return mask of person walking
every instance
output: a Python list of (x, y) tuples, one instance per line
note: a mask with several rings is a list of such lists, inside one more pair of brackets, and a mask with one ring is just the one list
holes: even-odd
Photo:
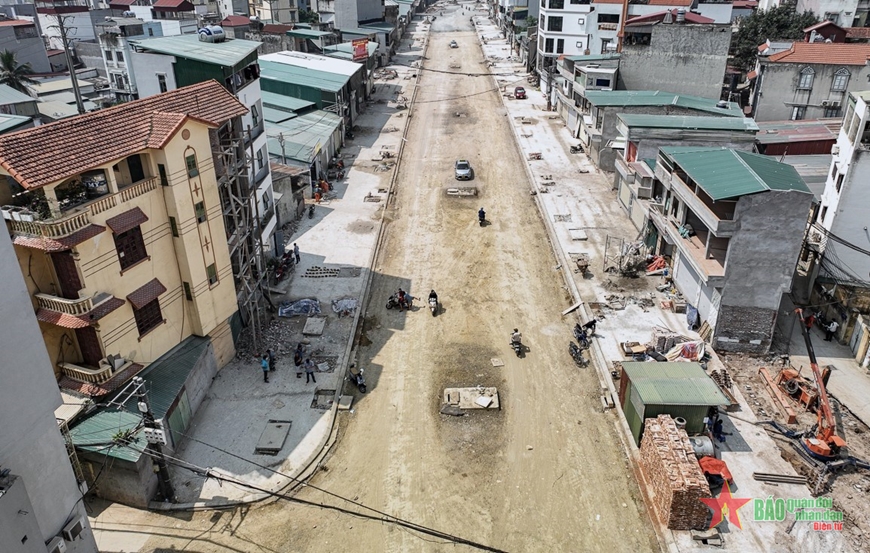
[(266, 354), (268, 359), (269, 369), (270, 373), (275, 371), (275, 357), (271, 349), (267, 349)]
[(316, 382), (314, 373), (315, 369), (315, 364), (309, 358), (305, 360), (304, 367), (306, 375), (306, 385), (311, 381)]
[(839, 325), (836, 321), (832, 321), (826, 328), (826, 336), (825, 341), (832, 341), (835, 334), (839, 327)]
[(267, 383), (269, 382), (268, 376), (269, 368), (269, 363), (267, 355), (263, 355), (261, 361), (261, 367), (263, 372), (264, 382)]
[(300, 250), (297, 243), (294, 243), (293, 247), (293, 251), (297, 265), (300, 263), (301, 259), (300, 254)]
[(296, 374), (297, 378), (301, 378), (302, 374), (303, 355), (303, 351), (302, 344), (300, 343), (294, 353), (294, 364), (296, 368)]
[(713, 434), (714, 438), (723, 443), (726, 441), (725, 434), (723, 431), (723, 422), (721, 419), (717, 419), (713, 427)]

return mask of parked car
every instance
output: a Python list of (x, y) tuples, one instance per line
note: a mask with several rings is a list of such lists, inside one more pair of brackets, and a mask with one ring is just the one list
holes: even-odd
[(473, 177), (473, 170), (470, 164), (467, 160), (460, 159), (455, 162), (455, 176), (456, 180), (471, 180)]
[(458, 43), (454, 40), (452, 40), (449, 45), (452, 48), (458, 48)]
[(526, 99), (526, 92), (524, 88), (525, 87), (519, 86), (515, 88), (514, 95), (516, 99)]

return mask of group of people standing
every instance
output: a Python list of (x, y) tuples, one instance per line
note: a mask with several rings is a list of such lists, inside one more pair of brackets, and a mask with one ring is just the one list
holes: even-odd
[[(303, 371), (306, 375), (306, 385), (310, 382), (316, 383), (315, 372), (317, 367), (310, 357), (305, 357), (305, 349), (303, 344), (299, 343), (294, 352), (294, 362), (297, 378), (301, 378)], [(275, 357), (271, 349), (267, 349), (261, 360), (261, 367), (263, 372), (264, 382), (269, 383), (269, 373), (275, 371), (276, 366)]]

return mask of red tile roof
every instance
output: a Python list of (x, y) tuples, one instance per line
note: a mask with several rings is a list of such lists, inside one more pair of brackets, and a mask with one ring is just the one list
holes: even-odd
[(807, 33), (822, 28), (831, 26), (837, 29), (844, 30), (843, 28), (830, 21), (825, 20), (803, 29), (803, 32)]
[(50, 252), (66, 251), (79, 244), (104, 232), (107, 227), (91, 224), (63, 238), (54, 239), (42, 236), (31, 236), (16, 234), (13, 239), (13, 244), (24, 247)]
[(110, 218), (106, 220), (106, 224), (111, 228), (114, 234), (120, 234), (142, 224), (149, 219), (139, 207), (135, 207), (116, 216)]
[(664, 6), (668, 6), (687, 7), (693, 5), (693, 0), (649, 0), (648, 5)]
[(139, 309), (150, 302), (157, 298), (167, 291), (165, 287), (156, 277), (144, 285), (127, 296), (127, 300), (130, 301), (134, 308)]
[(109, 7), (111, 8), (115, 6), (119, 6), (126, 7), (133, 5), (137, 0), (110, 0), (109, 3)]
[(238, 26), (244, 26), (252, 24), (250, 18), (243, 16), (233, 15), (229, 15), (223, 19), (220, 23), (221, 26), (229, 26), (233, 27)]
[(36, 24), (30, 21), (15, 19), (7, 20), (0, 21), (0, 26), (33, 26)]
[(194, 11), (195, 9), (192, 3), (187, 0), (158, 0), (151, 6), (154, 8), (174, 8), (178, 11)]
[(112, 297), (97, 305), (89, 312), (85, 314), (77, 316), (42, 308), (37, 309), (36, 317), (39, 321), (70, 329), (83, 328), (92, 325), (108, 314), (119, 308), (126, 303), (123, 299)]
[(292, 25), (282, 24), (264, 24), (262, 31), (263, 33), (278, 34), (283, 34), (296, 28)]
[[(676, 9), (666, 10), (635, 17), (627, 20), (625, 26), (640, 25), (645, 25), (662, 21), (668, 12), (670, 12), (675, 22), (678, 10)], [(685, 22), (696, 24), (709, 24), (716, 23), (714, 19), (709, 18), (687, 11), (685, 14)]]
[(120, 388), (145, 368), (142, 364), (132, 363), (130, 366), (114, 375), (108, 380), (99, 384), (81, 382), (73, 379), (67, 376), (63, 376), (58, 382), (59, 386), (67, 390), (71, 390), (94, 398), (104, 396)]
[(754, 0), (735, 0), (732, 4), (733, 9), (745, 9), (754, 8), (758, 6), (759, 2)]
[(772, 55), (767, 60), (772, 63), (791, 63), (837, 65), (849, 65), (856, 66), (865, 64), (870, 56), (870, 44), (844, 43), (815, 43), (795, 42), (790, 49)]
[(854, 26), (849, 28), (845, 28), (847, 38), (870, 38), (870, 27), (861, 27), (855, 28)]
[(146, 98), (10, 134), (0, 135), (0, 165), (7, 171), (26, 189), (33, 189), (74, 176), (98, 166), (117, 161), (145, 149), (162, 147), (183, 122), (183, 117), (191, 117), (216, 127), (232, 118), (247, 113), (247, 108), (236, 99), (217, 81), (211, 80)]

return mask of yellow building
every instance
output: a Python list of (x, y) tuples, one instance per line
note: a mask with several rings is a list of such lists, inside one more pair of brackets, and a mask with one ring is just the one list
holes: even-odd
[(215, 80), (0, 137), (0, 172), (9, 183), (0, 183), (0, 204), (15, 246), (15, 254), (28, 287), (49, 356), (62, 385), (94, 396), (109, 392), (191, 335), (211, 336), (218, 366), (224, 365), (235, 352), (228, 319), (238, 310), (221, 197), (215, 167), (215, 140), (241, 125), (239, 118), (248, 110)]

